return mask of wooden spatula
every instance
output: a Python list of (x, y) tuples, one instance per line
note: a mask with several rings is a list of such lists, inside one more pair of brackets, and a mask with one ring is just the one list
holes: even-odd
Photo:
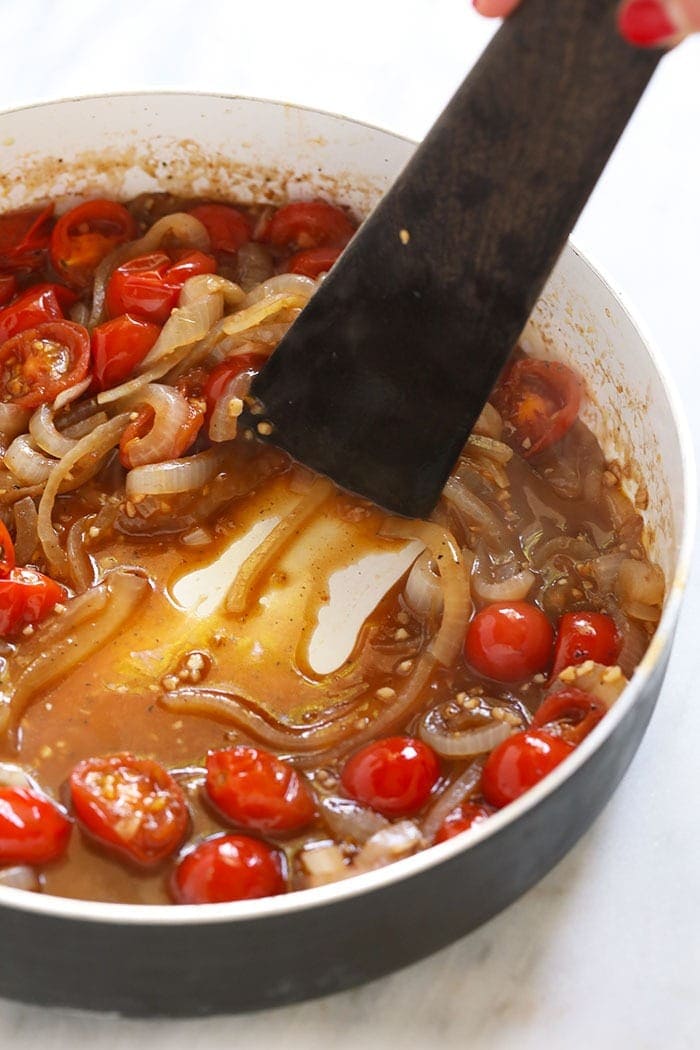
[(659, 53), (634, 50), (620, 39), (614, 23), (616, 0), (525, 0), (521, 10), (503, 25), (398, 179), (362, 227), (252, 385), (254, 411), (247, 416), (248, 426), (343, 486), (403, 515), (422, 516), (431, 510), (586, 201), (659, 60)]

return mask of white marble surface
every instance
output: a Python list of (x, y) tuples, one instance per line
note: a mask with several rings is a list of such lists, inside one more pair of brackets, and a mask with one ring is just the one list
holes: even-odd
[[(5, 1050), (65, 1050), (84, 1043), (94, 1050), (116, 1050), (147, 1042), (151, 1050), (269, 1047), (340, 1048), (400, 1046), (511, 1050), (618, 1048), (679, 1050), (700, 1046), (700, 937), (697, 760), (700, 732), (698, 620), (700, 616), (700, 584), (694, 571), (673, 657), (657, 712), (629, 775), (596, 825), (560, 866), (519, 902), (477, 932), (429, 960), (365, 988), (312, 1003), (251, 1016), (190, 1021), (132, 1021), (33, 1008), (0, 1001), (0, 1045)], [(68, 94), (164, 87), (254, 94), (334, 110), (420, 138), (492, 32), (464, 0), (357, 0), (352, 4), (268, 0), (264, 3), (168, 0), (106, 2), (102, 0), (1, 0), (3, 60), (0, 64), (0, 106), (5, 107)], [(700, 284), (700, 38), (667, 59), (576, 231), (576, 241), (611, 277), (646, 326), (680, 388), (696, 437), (700, 431), (696, 386)]]

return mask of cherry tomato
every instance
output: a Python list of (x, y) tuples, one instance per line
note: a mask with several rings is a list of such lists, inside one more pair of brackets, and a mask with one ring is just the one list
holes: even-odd
[(17, 291), (17, 282), (16, 277), (12, 274), (6, 274), (4, 273), (0, 275), (0, 306), (4, 306), (12, 300)]
[(213, 369), (204, 384), (203, 393), (207, 406), (207, 415), (211, 415), (218, 401), (226, 391), (231, 381), (239, 375), (247, 371), (259, 371), (266, 359), (264, 355), (252, 354), (242, 354), (224, 361)]
[(13, 403), (28, 409), (50, 402), (62, 391), (76, 384), (87, 376), (90, 357), (90, 335), (83, 326), (67, 321), (50, 321), (20, 332), (0, 346), (0, 401)]
[(494, 603), (481, 610), (469, 624), (465, 642), (465, 656), (471, 666), (481, 674), (500, 682), (517, 682), (543, 671), (549, 666), (553, 641), (553, 632), (547, 617), (533, 604), (523, 601), (515, 601), (508, 603)]
[(435, 843), (443, 842), (457, 835), (486, 820), (494, 812), (491, 808), (483, 804), (464, 802), (448, 815), (435, 836)]
[(218, 835), (205, 840), (183, 856), (175, 869), (170, 883), (171, 893), (177, 904), (201, 904), (253, 899), (262, 897), (278, 895), (286, 891), (286, 883), (280, 854), (259, 840), (240, 835)]
[(386, 816), (405, 816), (418, 812), (427, 801), (440, 774), (440, 766), (436, 754), (422, 741), (408, 737), (394, 737), (379, 740), (369, 744), (350, 757), (343, 770), (341, 777), (343, 787), (350, 797), (369, 806)]
[(315, 279), (322, 273), (329, 271), (342, 252), (342, 247), (317, 247), (298, 252), (289, 259), (284, 266), (285, 272), (300, 274)]
[(316, 811), (313, 795), (305, 779), (290, 766), (264, 750), (246, 746), (238, 746), (230, 749), (210, 752), (207, 757), (206, 789), (208, 796), (220, 812), (235, 824), (265, 833), (297, 831), (308, 825), (314, 818)]
[(617, 660), (621, 647), (621, 640), (614, 620), (605, 613), (587, 612), (564, 613), (559, 622), (555, 647), (552, 678), (556, 678), (564, 668), (591, 660), (601, 664), (612, 665)]
[(119, 245), (134, 239), (136, 232), (136, 223), (126, 208), (115, 202), (102, 199), (98, 199), (85, 202), (72, 209), (59, 218), (51, 235), (50, 254), (52, 264), (57, 273), (70, 284), (79, 288), (88, 287), (93, 277), (95, 269), (106, 255)]
[(235, 252), (244, 244), (250, 240), (252, 235), (252, 227), (246, 216), (236, 208), (221, 204), (203, 204), (190, 209), (189, 213), (200, 221), (206, 228), (209, 234), (212, 250), (216, 251)]
[(562, 363), (528, 358), (522, 358), (513, 363), (494, 393), (493, 402), (501, 413), (505, 422), (513, 428), (514, 439), (524, 457), (529, 457), (546, 449), (562, 438), (576, 420), (581, 402), (582, 384), (577, 374)]
[(512, 735), (493, 750), (485, 763), (482, 779), (482, 791), (487, 802), (497, 808), (501, 808), (519, 797), (541, 780), (571, 753), (573, 747), (564, 740), (537, 729), (530, 729)]
[[(135, 457), (133, 450), (136, 444), (149, 433), (155, 422), (155, 410), (149, 405), (144, 405), (137, 409), (136, 419), (129, 422), (122, 435), (119, 445), (119, 455), (122, 465), (127, 469), (143, 464), (146, 460)], [(169, 440), (161, 445), (158, 450), (158, 458), (153, 460), (159, 462), (163, 459), (176, 459), (183, 455), (193, 443), (203, 423), (204, 413), (196, 406), (188, 404), (189, 415), (174, 433), (169, 435)]]
[(65, 601), (67, 594), (64, 588), (51, 578), (32, 568), (14, 567), (0, 579), (0, 637), (11, 636), (29, 625), (34, 625), (40, 622), (53, 610), (57, 603)]
[(87, 832), (102, 844), (113, 849), (142, 866), (153, 867), (159, 864), (181, 845), (188, 828), (189, 814), (184, 794), (178, 784), (162, 766), (151, 760), (138, 758), (128, 752), (110, 756), (89, 758), (78, 763), (71, 774), (69, 784), (75, 814)]
[(62, 285), (44, 283), (33, 286), (0, 311), (0, 344), (22, 331), (48, 321), (64, 319), (64, 312), (76, 301), (76, 295)]
[(331, 246), (344, 247), (354, 234), (355, 228), (344, 212), (340, 209), (320, 200), (291, 203), (282, 207), (275, 212), (264, 231), (262, 239), (275, 246), (302, 249)]
[(163, 252), (157, 252), (128, 261), (115, 269), (108, 282), (106, 292), (106, 306), (108, 314), (113, 317), (123, 314), (129, 314), (161, 325), (165, 323), (177, 303), (184, 283), (192, 276), (216, 272), (216, 262), (212, 257), (198, 251), (187, 252), (176, 264)]
[(91, 346), (93, 366), (93, 391), (101, 391), (116, 386), (128, 377), (141, 362), (155, 343), (161, 331), (159, 326), (132, 316), (127, 313), (92, 329)]
[(575, 687), (569, 687), (549, 694), (542, 702), (536, 712), (532, 722), (533, 727), (539, 728), (551, 735), (559, 737), (568, 743), (575, 746), (579, 744), (601, 720), (607, 712), (607, 706), (604, 701)]
[(57, 859), (66, 848), (72, 827), (71, 822), (62, 810), (49, 799), (27, 788), (0, 787), (0, 864), (43, 864)]
[(26, 208), (0, 216), (0, 266), (12, 269), (32, 270), (41, 266), (43, 259), (43, 252), (48, 246), (50, 238), (50, 227), (55, 205), (51, 204), (37, 208)]

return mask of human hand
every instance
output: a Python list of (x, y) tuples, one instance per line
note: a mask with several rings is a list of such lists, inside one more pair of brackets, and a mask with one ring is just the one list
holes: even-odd
[[(630, 43), (645, 47), (665, 47), (672, 46), (685, 36), (695, 31), (700, 31), (700, 0), (623, 0), (618, 13), (618, 27), (623, 37)], [(473, 0), (475, 8), (482, 14), (489, 17), (506, 17), (519, 5), (520, 0)]]

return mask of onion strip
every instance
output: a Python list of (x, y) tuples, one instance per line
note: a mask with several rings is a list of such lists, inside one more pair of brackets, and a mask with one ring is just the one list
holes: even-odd
[(428, 844), (432, 844), (438, 831), (449, 814), (475, 791), (480, 784), (484, 763), (483, 759), (476, 759), (445, 789), (425, 815), (422, 825), (423, 836)]
[(134, 468), (129, 471), (126, 478), (125, 489), (127, 497), (150, 495), (170, 495), (194, 491), (199, 489), (213, 479), (219, 471), (222, 461), (218, 449), (208, 449), (200, 453), (187, 457), (162, 462), (145, 464)]

